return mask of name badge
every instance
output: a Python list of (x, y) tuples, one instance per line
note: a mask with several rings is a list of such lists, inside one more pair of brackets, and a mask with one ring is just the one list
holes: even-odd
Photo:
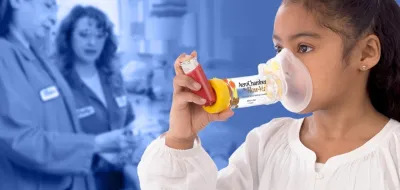
[(43, 102), (44, 101), (48, 101), (52, 99), (56, 98), (60, 95), (58, 90), (56, 86), (52, 86), (45, 88), (40, 91), (40, 96)]
[(115, 98), (115, 100), (119, 108), (125, 107), (127, 104), (127, 96), (123, 95), (125, 96), (120, 96)]
[(95, 112), (95, 110), (93, 106), (88, 106), (86, 107), (80, 108), (76, 110), (77, 112), (78, 117), (79, 119), (87, 117), (94, 114)]

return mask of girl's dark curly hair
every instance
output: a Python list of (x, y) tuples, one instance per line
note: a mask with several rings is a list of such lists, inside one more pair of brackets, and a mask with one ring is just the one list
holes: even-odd
[(114, 87), (118, 88), (122, 87), (122, 79), (118, 64), (116, 60), (117, 45), (117, 41), (115, 35), (113, 31), (113, 25), (105, 13), (98, 9), (94, 7), (90, 6), (81, 6), (79, 5), (74, 7), (66, 18), (62, 21), (58, 32), (55, 40), (56, 46), (55, 59), (60, 62), (59, 65), (61, 71), (64, 75), (68, 75), (74, 67), (74, 60), (76, 57), (72, 47), (72, 35), (78, 21), (82, 18), (87, 17), (93, 19), (97, 21), (97, 26), (106, 33), (106, 38), (104, 46), (102, 51), (96, 63), (97, 68), (105, 73), (106, 73), (108, 80)]
[(395, 0), (283, 0), (283, 4), (288, 3), (301, 3), (309, 11), (316, 15), (321, 25), (328, 28), (341, 35), (345, 42), (344, 59), (357, 42), (361, 37), (370, 34), (374, 34), (380, 39), (381, 51), (381, 57), (377, 65), (372, 68), (370, 72), (367, 84), (367, 90), (372, 103), (376, 110), (388, 117), (400, 121), (400, 8)]

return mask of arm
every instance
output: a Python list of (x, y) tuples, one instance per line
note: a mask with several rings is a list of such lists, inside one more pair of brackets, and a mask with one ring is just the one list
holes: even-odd
[(124, 127), (125, 126), (129, 125), (135, 118), (134, 111), (133, 113), (133, 108), (131, 103), (128, 99), (126, 118)]
[(22, 167), (40, 172), (63, 175), (76, 174), (85, 174), (90, 172), (93, 163), (92, 159), (95, 152), (95, 137), (83, 134), (63, 133), (45, 131), (46, 126), (40, 126), (46, 123), (39, 124), (34, 117), (35, 109), (30, 100), (29, 94), (31, 94), (29, 85), (18, 67), (18, 63), (6, 63), (0, 58), (0, 140), (0, 152), (8, 157), (9, 160)]
[(127, 98), (127, 110), (125, 119), (124, 124), (124, 126), (127, 126), (132, 123), (135, 118), (135, 116), (132, 105), (129, 99), (127, 92), (126, 85), (124, 80), (123, 75), (121, 71), (118, 72), (117, 78), (118, 82), (122, 85), (123, 90)]
[(236, 150), (232, 155), (228, 167), (222, 170), (218, 173), (216, 166), (210, 157), (201, 146), (198, 142), (192, 149), (186, 150), (178, 150), (172, 149), (166, 146), (163, 137), (153, 141), (144, 154), (138, 168), (141, 189), (146, 190), (173, 189), (182, 190), (192, 189), (223, 190), (243, 189), (250, 190), (258, 188), (258, 169), (257, 165), (258, 159), (258, 149), (259, 135), (257, 130), (253, 130), (248, 136), (246, 142)]
[(137, 170), (137, 165), (126, 165), (123, 170), (125, 177), (125, 183), (127, 186), (128, 187), (134, 189), (141, 189), (139, 185), (139, 180)]

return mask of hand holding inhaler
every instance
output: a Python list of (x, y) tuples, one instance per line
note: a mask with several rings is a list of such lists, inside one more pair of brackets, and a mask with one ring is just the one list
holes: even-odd
[(199, 132), (212, 121), (222, 121), (227, 119), (233, 115), (233, 113), (229, 108), (219, 113), (211, 114), (206, 112), (202, 107), (206, 102), (206, 100), (199, 96), (193, 93), (200, 90), (202, 86), (192, 78), (186, 75), (185, 74), (181, 66), (182, 63), (193, 58), (197, 57), (197, 53), (192, 51), (191, 55), (183, 54), (177, 58), (174, 64), (176, 75), (173, 84), (174, 91), (173, 92), (173, 99), (170, 114), (170, 127), (165, 137), (167, 146), (177, 149), (190, 149), (193, 145), (194, 140)]
[[(267, 62), (258, 65), (258, 75), (235, 78), (220, 79), (215, 78), (208, 80), (201, 66), (197, 61), (197, 54), (193, 53), (189, 56), (180, 57), (175, 64), (175, 70), (178, 70), (176, 79), (173, 87), (180, 86), (179, 90), (184, 92), (180, 98), (177, 98), (174, 91), (174, 101), (186, 102), (178, 104), (173, 102), (171, 113), (171, 125), (167, 136), (166, 145), (174, 141), (169, 139), (179, 139), (170, 147), (175, 148), (180, 146), (174, 146), (181, 141), (188, 146), (193, 144), (193, 140), (197, 133), (202, 129), (210, 122), (219, 119), (210, 119), (210, 116), (222, 115), (224, 120), (233, 115), (231, 109), (248, 107), (260, 105), (267, 105), (281, 102), (284, 107), (291, 112), (300, 113), (307, 107), (311, 100), (312, 92), (312, 86), (311, 77), (305, 65), (288, 49), (283, 49), (278, 55)], [(201, 88), (195, 87), (196, 82), (200, 84)], [(177, 111), (177, 107), (184, 111)], [(192, 148), (190, 147), (179, 147), (182, 148)]]

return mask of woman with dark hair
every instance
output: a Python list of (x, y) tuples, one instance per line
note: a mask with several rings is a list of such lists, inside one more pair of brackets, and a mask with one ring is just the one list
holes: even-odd
[[(218, 172), (213, 162), (196, 139), (198, 132), (212, 121), (227, 119), (233, 115), (232, 111), (228, 110), (218, 114), (208, 114), (201, 108), (205, 101), (188, 90), (200, 90), (200, 85), (184, 74), (180, 66), (181, 62), (196, 55), (182, 55), (176, 60), (175, 67), (177, 75), (174, 81), (174, 98), (170, 116), (170, 128), (166, 134), (152, 143), (145, 152), (138, 169), (142, 190), (164, 189), (251, 190), (267, 189), (272, 190), (390, 190), (400, 189), (400, 8), (395, 0), (283, 0), (275, 19), (273, 40), (279, 56), (287, 56), (306, 67), (312, 80), (311, 86), (313, 91), (311, 101), (301, 113), (313, 113), (308, 117), (300, 119), (286, 118), (279, 118), (252, 130), (248, 135), (244, 143), (232, 154), (227, 167)], [(297, 82), (302, 82), (305, 78), (299, 78)], [(296, 78), (288, 74), (287, 78)]]
[(75, 104), (71, 90), (59, 71), (55, 66), (49, 63), (42, 50), (37, 48), (37, 39), (46, 37), (54, 25), (57, 11), (57, 5), (55, 0), (0, 0), (0, 153), (0, 189), (9, 190), (92, 190), (96, 189), (92, 173), (100, 167), (98, 160), (100, 154), (109, 153), (116, 153), (132, 146), (132, 138), (128, 136), (126, 130), (117, 130), (95, 134), (84, 134), (75, 114)]
[[(116, 59), (117, 44), (113, 30), (113, 26), (106, 15), (100, 10), (91, 6), (75, 6), (61, 23), (58, 34), (56, 37), (56, 60), (61, 64), (61, 71), (71, 88), (76, 102), (76, 112), (83, 130), (87, 134), (95, 135), (126, 127), (134, 120), (134, 114), (125, 89), (119, 64)], [(123, 168), (125, 167), (124, 163), (114, 163), (108, 159), (109, 165), (104, 158), (99, 158), (101, 162), (109, 166), (94, 173), (96, 180), (98, 189), (110, 190), (123, 188), (124, 184)]]

